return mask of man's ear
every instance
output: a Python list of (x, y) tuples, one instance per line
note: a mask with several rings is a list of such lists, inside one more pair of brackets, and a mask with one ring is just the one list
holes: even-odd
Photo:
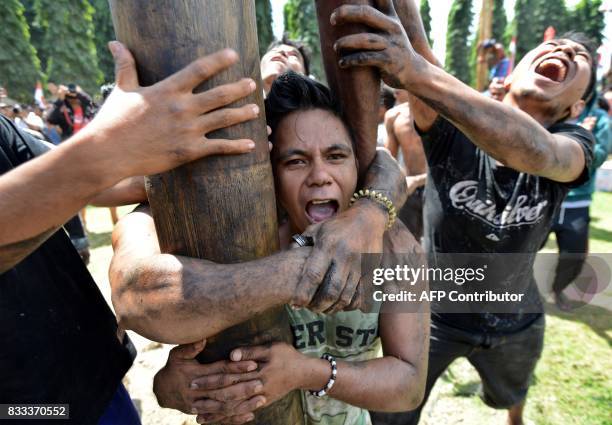
[(584, 100), (580, 99), (572, 105), (570, 107), (570, 113), (568, 119), (577, 119), (583, 112), (585, 108), (586, 104)]

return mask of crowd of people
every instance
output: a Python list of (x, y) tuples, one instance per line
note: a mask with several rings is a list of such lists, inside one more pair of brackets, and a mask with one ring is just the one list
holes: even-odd
[[(415, 1), (406, 0), (396, 10), (391, 1), (378, 1), (378, 7), (345, 5), (332, 12), (331, 25), (362, 24), (362, 32), (335, 40), (339, 68), (376, 67), (382, 76), (378, 134), (379, 151), (363, 179), (359, 179), (351, 124), (331, 91), (309, 75), (309, 51), (298, 41), (285, 38), (272, 44), (260, 62), (277, 202), (280, 210), (279, 234), (281, 253), (246, 263), (225, 265), (161, 251), (142, 176), (158, 173), (205, 156), (246, 154), (254, 150), (254, 142), (207, 139), (211, 131), (257, 118), (260, 112), (251, 105), (228, 107), (258, 89), (250, 78), (196, 94), (192, 90), (241, 59), (230, 49), (201, 58), (151, 87), (139, 87), (133, 56), (120, 42), (109, 43), (117, 67), (116, 84), (102, 87), (100, 106), (75, 83), (48, 86), (53, 100), (33, 106), (17, 105), (0, 90), (0, 216), (6, 224), (0, 231), (0, 297), (3, 347), (0, 351), (0, 403), (68, 403), (72, 424), (140, 424), (140, 419), (121, 380), (137, 355), (124, 330), (132, 330), (152, 340), (176, 345), (151, 384), (160, 405), (197, 416), (198, 423), (245, 423), (254, 419), (257, 410), (299, 390), (305, 424), (350, 425), (415, 425), (435, 383), (454, 360), (465, 356), (482, 379), (482, 399), (489, 407), (507, 410), (510, 425), (521, 425), (529, 387), (544, 344), (545, 314), (533, 273), (535, 255), (554, 231), (561, 254), (552, 289), (558, 308), (570, 308), (564, 290), (578, 277), (588, 251), (588, 224), (596, 171), (609, 155), (612, 90), (598, 91), (593, 43), (578, 31), (566, 34), (533, 48), (513, 69), (501, 44), (489, 39), (479, 47), (479, 56), (491, 69), (489, 90), (481, 94), (442, 70), (429, 45)], [(355, 253), (381, 252), (410, 267), (422, 267), (416, 260), (427, 256), (430, 267), (455, 268), (453, 257), (468, 253), (489, 259), (499, 285), (527, 296), (504, 314), (468, 305), (469, 312), (449, 312), (440, 304), (419, 301), (409, 311), (395, 308), (387, 301), (373, 305)], [(207, 348), (205, 340), (274, 306), (285, 306), (295, 341), (235, 348), (226, 360), (201, 365), (196, 356)], [(113, 232), (113, 257), (109, 272), (115, 317), (86, 268), (88, 257), (84, 209), (86, 205), (111, 206), (141, 204), (119, 221)], [(308, 260), (320, 254), (333, 257), (325, 274), (309, 273)], [(442, 283), (421, 279), (416, 286), (441, 292)], [(522, 254), (509, 263), (506, 254)]]

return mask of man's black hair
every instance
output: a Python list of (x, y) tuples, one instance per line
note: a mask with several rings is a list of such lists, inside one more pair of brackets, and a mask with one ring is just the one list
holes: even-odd
[(564, 39), (572, 41), (583, 46), (589, 53), (592, 59), (591, 76), (589, 83), (581, 99), (588, 103), (593, 99), (596, 89), (597, 51), (597, 47), (594, 41), (585, 34), (580, 32), (569, 31), (556, 38), (558, 40), (562, 40)]
[(302, 57), (304, 66), (305, 74), (310, 76), (310, 52), (307, 46), (300, 41), (289, 39), (285, 33), (281, 40), (276, 40), (271, 43), (268, 47), (267, 52), (279, 46), (283, 45), (287, 45), (296, 48), (299, 52)]
[(393, 91), (388, 87), (384, 86), (381, 88), (380, 101), (380, 105), (385, 107), (388, 110), (394, 107), (396, 102), (395, 96)]
[(602, 97), (598, 97), (597, 100), (597, 106), (607, 112), (609, 112), (610, 108), (609, 104), (606, 99)]
[(342, 120), (339, 105), (339, 104), (326, 86), (308, 77), (299, 74), (293, 71), (288, 71), (277, 78), (273, 83), (270, 91), (265, 101), (266, 117), (267, 123), (272, 130), (271, 139), (274, 142), (275, 133), (279, 124), (284, 117), (293, 112), (301, 110), (322, 109), (330, 112)]

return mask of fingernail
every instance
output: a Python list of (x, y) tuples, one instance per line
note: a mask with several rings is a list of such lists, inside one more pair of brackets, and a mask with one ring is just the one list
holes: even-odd
[(246, 419), (248, 420), (246, 421), (250, 421), (254, 420), (255, 416), (253, 414), (249, 414)]
[(232, 49), (226, 49), (226, 54), (229, 59), (236, 60), (238, 59), (238, 55), (237, 52)]
[(330, 23), (333, 25), (337, 24), (336, 23), (336, 14), (335, 12), (331, 14), (330, 19)]
[(263, 399), (261, 399), (257, 402), (256, 407), (257, 408), (261, 407), (265, 404), (265, 400)]
[(263, 386), (260, 382), (260, 384), (257, 384), (254, 389), (254, 392), (258, 393), (262, 391), (263, 390)]
[(240, 350), (236, 350), (232, 352), (230, 356), (231, 360), (236, 361), (240, 361), (242, 356)]
[(198, 412), (196, 408), (194, 407), (192, 407), (191, 412), (193, 414), (197, 414)]
[(254, 149), (255, 147), (255, 143), (253, 141), (249, 141), (251, 142), (248, 142), (247, 147), (250, 149)]
[(197, 383), (193, 382), (190, 384), (190, 388), (193, 389), (198, 389), (199, 387)]
[(247, 367), (247, 371), (253, 371), (257, 369), (257, 365), (255, 364), (251, 364)]
[(258, 115), (259, 113), (259, 107), (257, 105), (253, 105), (252, 108), (253, 111), (255, 115)]
[(333, 48), (334, 51), (337, 51), (337, 47), (338, 47), (337, 43), (334, 43)]
[(118, 42), (116, 41), (112, 41), (108, 43), (109, 50), (114, 58), (118, 52), (120, 48), (120, 46)]
[(256, 83), (252, 80), (250, 80), (249, 85), (250, 90), (253, 91), (256, 89)]

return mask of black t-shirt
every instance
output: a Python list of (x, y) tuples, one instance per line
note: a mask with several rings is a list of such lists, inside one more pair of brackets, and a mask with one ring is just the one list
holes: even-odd
[[(70, 424), (95, 424), (110, 402), (120, 383), (133, 361), (134, 350), (127, 336), (122, 345), (117, 337), (117, 324), (115, 318), (87, 269), (72, 245), (64, 230), (60, 229), (25, 259), (12, 269), (0, 275), (0, 403), (65, 403), (70, 405)], [(12, 122), (0, 115), (0, 175), (36, 156), (45, 152), (47, 148), (43, 143), (16, 129)]]
[[(593, 139), (590, 133), (577, 125), (561, 123), (548, 128), (551, 133), (562, 134), (577, 141), (583, 149), (586, 162), (585, 170), (577, 180), (571, 183), (560, 183), (541, 177), (525, 174), (500, 165), (470, 141), (464, 134), (448, 121), (439, 117), (430, 130), (422, 135), (423, 142), (429, 168), (424, 207), (425, 225), (425, 246), (434, 262), (440, 253), (475, 253), (488, 255), (495, 264), (496, 274), (503, 280), (502, 284), (512, 288), (514, 293), (526, 293), (526, 300), (536, 300), (542, 310), (532, 270), (535, 256), (548, 234), (555, 214), (570, 188), (584, 183), (588, 178), (593, 155)], [(524, 327), (537, 318), (541, 313), (534, 313), (533, 305), (522, 307), (517, 305), (516, 314), (446, 314), (434, 311), (433, 318), (463, 329), (501, 333), (515, 331)], [(499, 253), (520, 253), (526, 255), (503, 257)]]

